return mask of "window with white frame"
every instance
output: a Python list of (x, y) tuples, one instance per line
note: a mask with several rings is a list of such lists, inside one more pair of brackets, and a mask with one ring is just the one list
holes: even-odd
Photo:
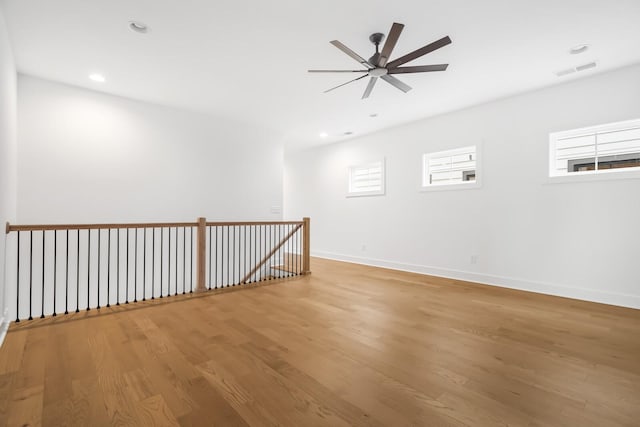
[(477, 157), (477, 147), (474, 145), (455, 149), (423, 154), (423, 173), (422, 186), (425, 188), (436, 186), (453, 185), (467, 185), (476, 183)]
[(550, 154), (549, 177), (605, 173), (619, 171), (640, 170), (640, 119), (554, 133), (550, 134)]
[(384, 160), (383, 160), (373, 162), (349, 167), (348, 174), (348, 191), (347, 196), (357, 196), (380, 195), (384, 195)]

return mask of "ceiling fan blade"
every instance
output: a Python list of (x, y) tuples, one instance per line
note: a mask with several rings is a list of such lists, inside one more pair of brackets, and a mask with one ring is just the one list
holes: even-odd
[(378, 62), (378, 67), (385, 67), (404, 27), (404, 24), (394, 23), (392, 26), (380, 55)]
[(380, 77), (387, 82), (405, 93), (411, 90), (412, 88), (406, 84), (394, 77), (390, 75), (384, 75)]
[(308, 70), (309, 73), (366, 73), (369, 71), (365, 70)]
[(346, 85), (361, 79), (367, 77), (367, 74), (364, 75), (359, 77), (355, 79), (351, 80), (347, 82), (331, 88), (323, 92), (324, 93), (325, 93), (329, 92)]
[(396, 68), (403, 64), (416, 59), (427, 54), (447, 45), (452, 42), (448, 35), (442, 38), (399, 58), (387, 64), (388, 69)]
[(436, 64), (438, 65), (415, 66), (403, 67), (391, 69), (388, 70), (388, 74), (394, 74), (415, 73), (428, 72), (441, 71), (445, 71), (449, 64)]
[(357, 61), (367, 68), (376, 68), (366, 60), (349, 48), (337, 40), (332, 40), (334, 41), (329, 42), (349, 56)]
[(371, 78), (368, 84), (362, 97), (362, 99), (364, 99), (368, 98), (372, 91), (374, 87), (377, 80), (377, 77), (371, 77)]

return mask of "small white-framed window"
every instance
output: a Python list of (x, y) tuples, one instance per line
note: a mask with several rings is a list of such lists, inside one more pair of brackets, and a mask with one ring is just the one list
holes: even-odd
[(632, 120), (566, 131), (551, 133), (549, 140), (549, 174), (550, 178), (566, 176), (589, 175), (620, 172), (640, 171), (640, 119)]
[(478, 182), (478, 154), (477, 145), (448, 150), (423, 154), (423, 164), (422, 185), (423, 189), (427, 189), (437, 187), (454, 185), (462, 187), (477, 186)]
[(348, 186), (347, 197), (384, 195), (385, 189), (385, 164), (384, 159), (381, 160), (359, 165), (350, 166), (348, 169)]

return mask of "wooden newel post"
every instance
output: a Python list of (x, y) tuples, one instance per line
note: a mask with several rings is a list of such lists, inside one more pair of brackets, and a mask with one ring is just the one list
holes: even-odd
[(303, 269), (302, 274), (311, 274), (310, 263), (310, 217), (304, 217), (303, 220)]
[(196, 292), (198, 292), (206, 290), (206, 221), (205, 217), (198, 218), (197, 241), (197, 279)]

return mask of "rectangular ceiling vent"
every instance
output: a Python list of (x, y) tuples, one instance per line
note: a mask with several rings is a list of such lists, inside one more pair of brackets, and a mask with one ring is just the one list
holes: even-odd
[(596, 62), (592, 62), (578, 66), (574, 68), (570, 68), (566, 69), (556, 72), (557, 77), (562, 77), (573, 73), (586, 70), (591, 69), (596, 67)]
[(571, 74), (576, 72), (576, 69), (574, 68), (571, 68), (563, 70), (556, 72), (556, 74), (559, 78), (560, 77)]
[(582, 71), (596, 67), (596, 63), (594, 62), (590, 62), (592, 63), (589, 63), (582, 65), (576, 67), (576, 71)]

